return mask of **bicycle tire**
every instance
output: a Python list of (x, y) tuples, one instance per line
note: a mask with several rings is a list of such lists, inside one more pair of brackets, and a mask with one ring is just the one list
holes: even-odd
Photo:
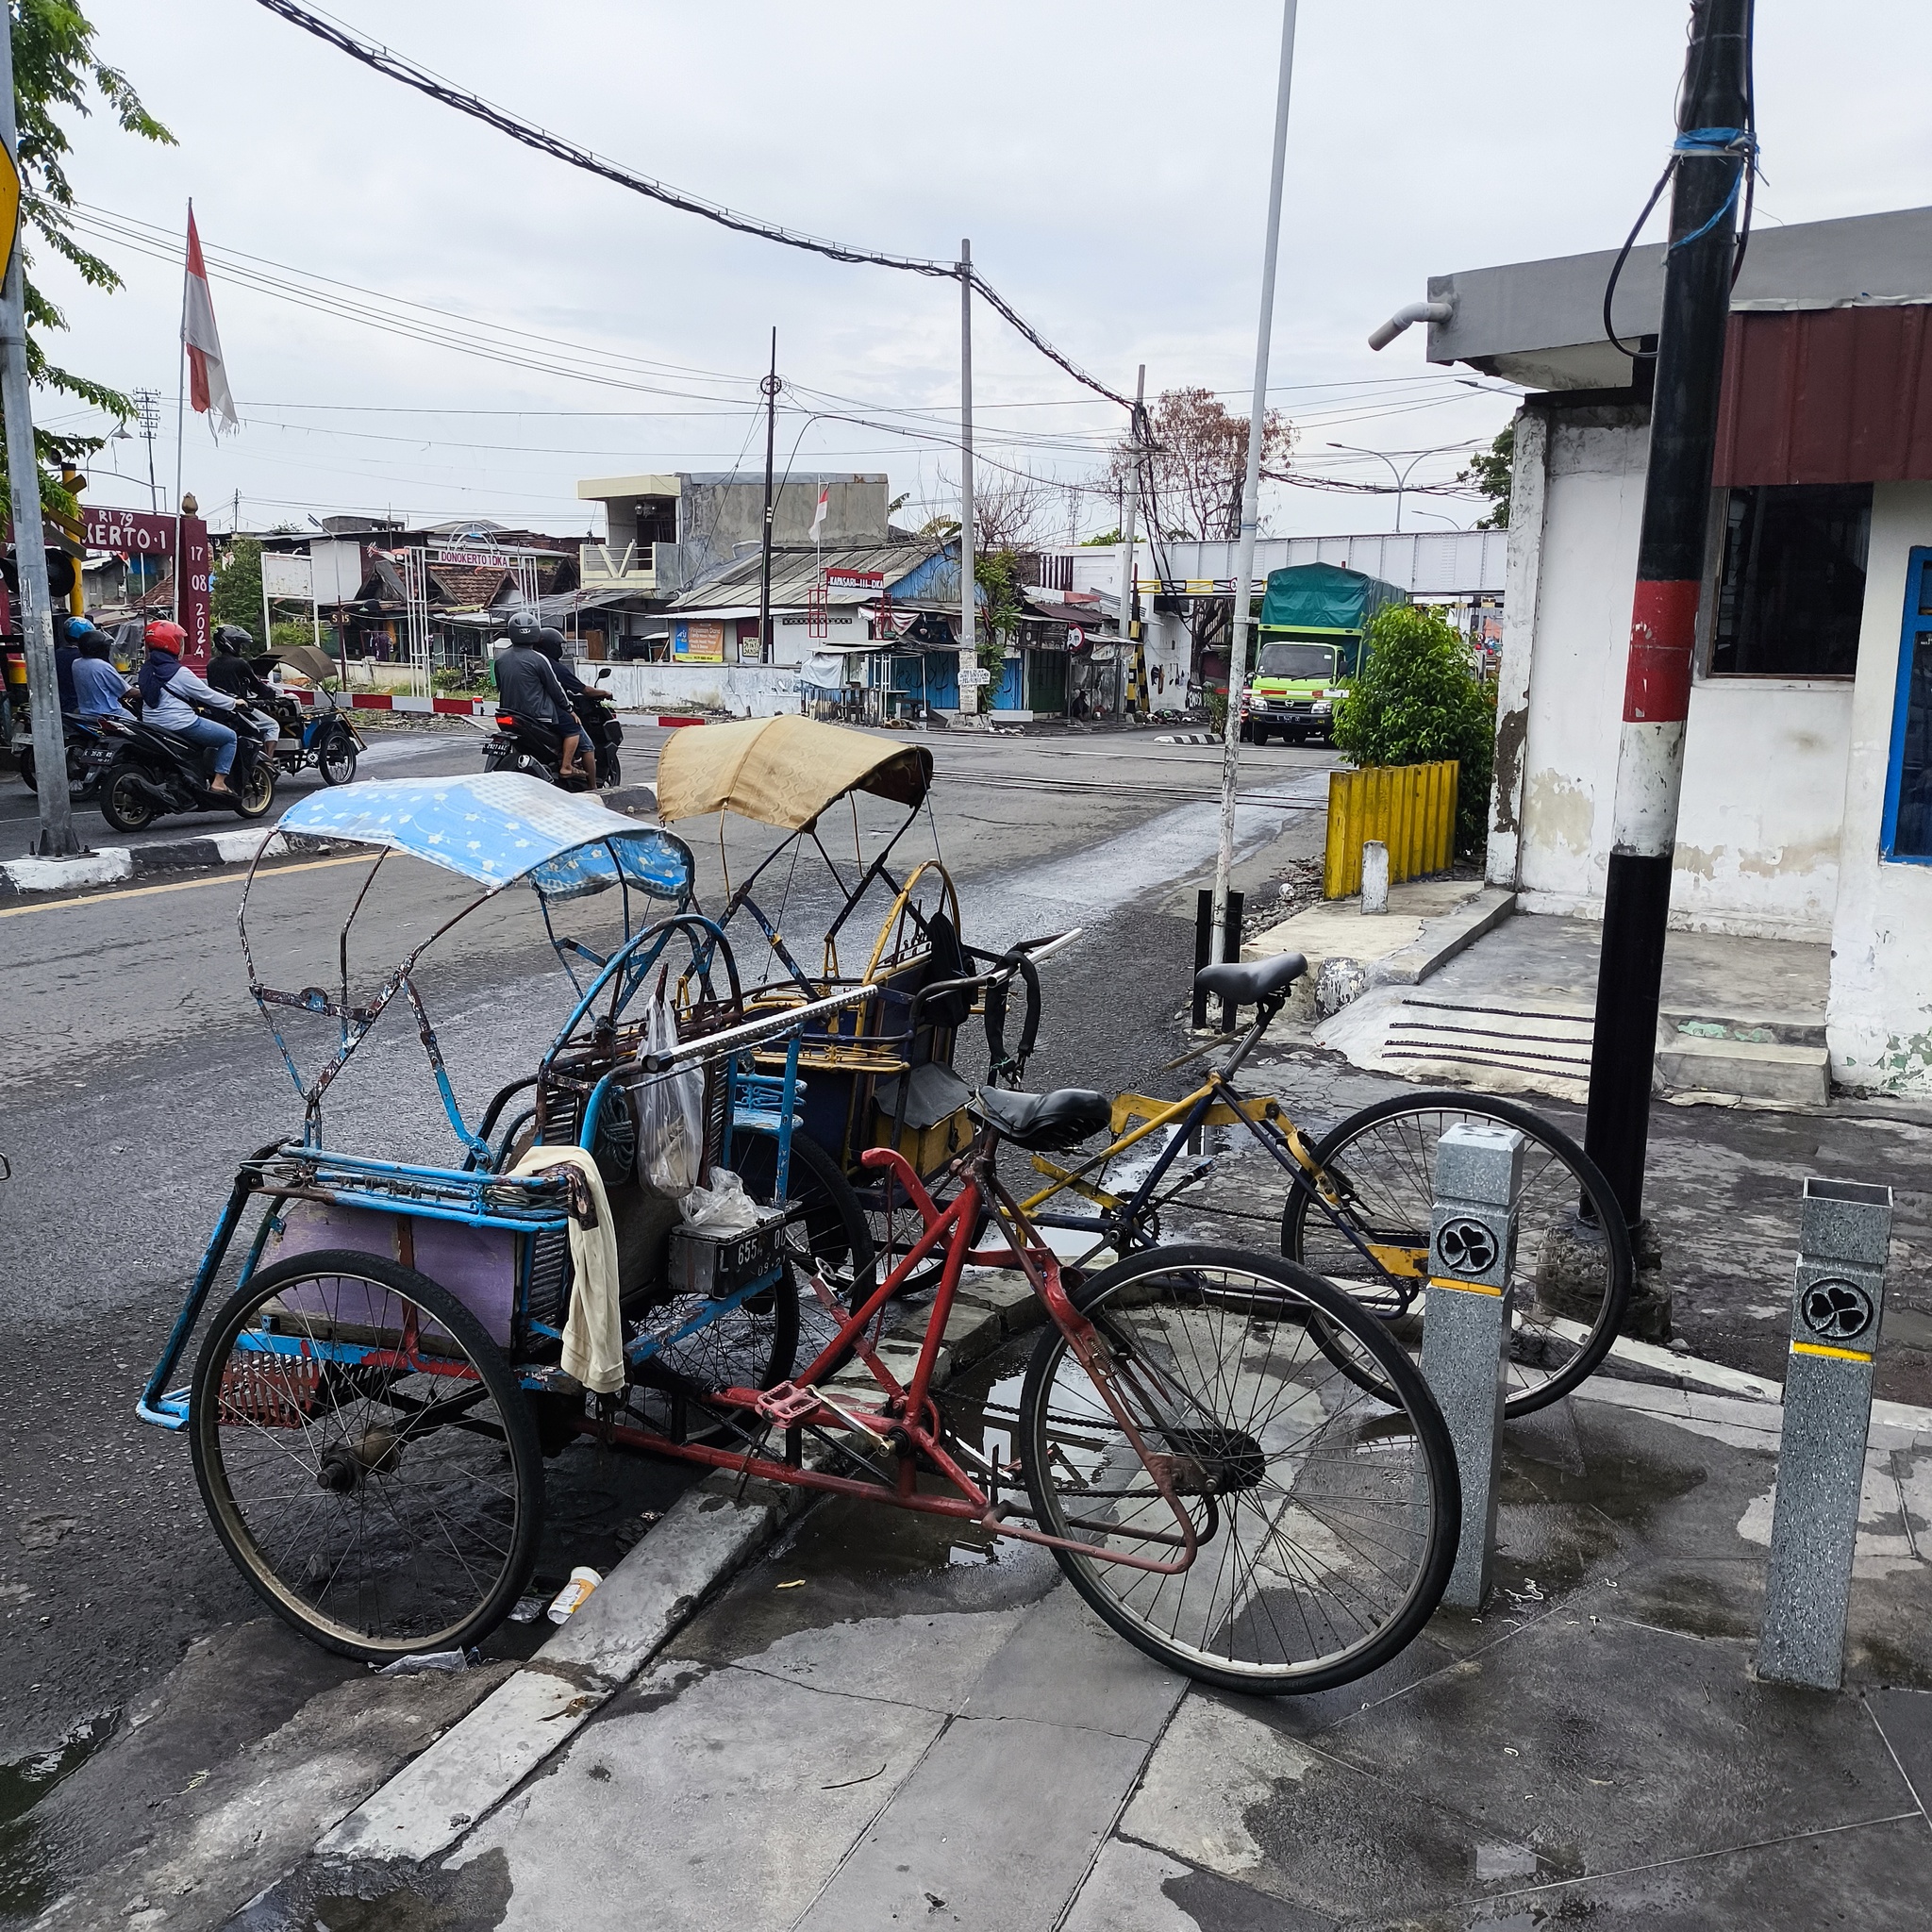
[[(1208, 1595), (1187, 1602), (1196, 1567), (1166, 1578), (1061, 1547), (1053, 1552), (1069, 1582), (1108, 1625), (1150, 1657), (1208, 1685), (1255, 1694), (1309, 1694), (1355, 1680), (1398, 1656), (1433, 1614), (1453, 1569), (1460, 1524), (1460, 1489), (1448, 1430), (1421, 1374), (1371, 1314), (1317, 1275), (1272, 1255), (1188, 1244), (1140, 1251), (1069, 1291), (1075, 1307), (1092, 1321), (1121, 1374), (1114, 1388), (1150, 1448), (1174, 1458), (1174, 1482), (1196, 1514)], [(1051, 1326), (1037, 1342), (1022, 1386), (1017, 1439), (1036, 1521), (1047, 1533), (1135, 1555), (1174, 1529), (1172, 1511), (1155, 1491), (1108, 1484), (1109, 1467), (1145, 1468), (1061, 1330)], [(1343, 1337), (1374, 1361), (1392, 1399), (1377, 1397), (1332, 1359)], [(1317, 1619), (1338, 1635), (1351, 1619), (1358, 1634), (1322, 1649)], [(1238, 1570), (1222, 1602), (1230, 1550)], [(1103, 1496), (1110, 1520), (1086, 1515)], [(1298, 1626), (1310, 1655), (1294, 1655)]]
[[(1626, 1223), (1606, 1179), (1582, 1149), (1559, 1128), (1516, 1102), (1463, 1092), (1427, 1091), (1376, 1101), (1342, 1121), (1312, 1151), (1321, 1169), (1344, 1180), (1353, 1199), (1368, 1209), (1369, 1230), (1400, 1245), (1426, 1248), (1432, 1202), (1434, 1141), (1445, 1125), (1465, 1120), (1491, 1122), (1522, 1131), (1527, 1141), (1519, 1209), (1519, 1258), (1522, 1263), (1505, 1410), (1511, 1417), (1524, 1416), (1569, 1394), (1602, 1365), (1625, 1314), (1634, 1284), (1634, 1261)], [(1400, 1316), (1401, 1338), (1413, 1355), (1420, 1352), (1422, 1293), (1386, 1272), (1371, 1284), (1365, 1261), (1329, 1222), (1306, 1187), (1296, 1186), (1282, 1208), (1281, 1249), (1285, 1257), (1333, 1281), (1387, 1320)], [(1576, 1281), (1558, 1279), (1562, 1262), (1550, 1239), (1559, 1231), (1573, 1238), (1568, 1252)], [(1593, 1273), (1576, 1257), (1591, 1242), (1601, 1243), (1601, 1264)], [(1588, 1217), (1578, 1217), (1575, 1201), (1589, 1203)]]
[[(280, 1617), (327, 1650), (374, 1663), (414, 1653), (464, 1648), (493, 1629), (522, 1594), (537, 1558), (543, 1511), (542, 1460), (534, 1419), (516, 1376), (475, 1316), (431, 1279), (382, 1257), (345, 1251), (317, 1251), (263, 1268), (233, 1293), (207, 1330), (191, 1387), (190, 1439), (195, 1475), (217, 1535), (250, 1584)], [(408, 1371), (341, 1369), (315, 1356), (237, 1348), (244, 1330), (295, 1339), (298, 1348), (338, 1334), (408, 1333), (412, 1305), (417, 1335), (430, 1340)], [(409, 1417), (428, 1406), (467, 1402), (448, 1425), (415, 1434)], [(244, 1428), (265, 1474), (240, 1449)], [(456, 1539), (482, 1525), (469, 1552)], [(302, 1285), (317, 1285), (305, 1305)]]

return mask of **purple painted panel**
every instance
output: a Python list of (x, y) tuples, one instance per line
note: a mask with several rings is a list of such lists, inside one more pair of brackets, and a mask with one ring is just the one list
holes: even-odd
[[(339, 1249), (401, 1261), (401, 1239), (406, 1229), (413, 1235), (413, 1268), (449, 1291), (476, 1316), (499, 1346), (509, 1346), (515, 1290), (517, 1236), (506, 1231), (421, 1217), (407, 1217), (333, 1204), (297, 1200), (286, 1204), (282, 1236), (264, 1259), (282, 1260), (323, 1250)], [(330, 1298), (337, 1320), (380, 1323), (380, 1310), (370, 1307), (370, 1291)], [(285, 1296), (291, 1307), (323, 1307), (320, 1291)]]

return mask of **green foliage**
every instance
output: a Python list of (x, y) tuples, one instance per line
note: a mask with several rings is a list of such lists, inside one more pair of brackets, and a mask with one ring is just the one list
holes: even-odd
[[(277, 620), (272, 623), (269, 650), (278, 652), (292, 646), (315, 644), (315, 627), (308, 618), (297, 620)], [(322, 648), (333, 656), (335, 647), (333, 631), (329, 625), (322, 628)], [(246, 626), (254, 636), (259, 632), (259, 606), (258, 602), (255, 625)]]
[[(110, 387), (56, 365), (48, 358), (41, 337), (67, 325), (62, 312), (32, 279), (28, 230), (69, 264), (89, 287), (111, 293), (123, 285), (112, 266), (75, 241), (70, 212), (75, 197), (65, 168), (71, 146), (65, 123), (90, 113), (89, 89), (106, 102), (123, 130), (160, 144), (173, 145), (175, 138), (147, 111), (127, 77), (100, 58), (94, 45), (95, 28), (73, 0), (13, 0), (12, 48), (22, 186), (22, 245), (28, 377), (37, 389), (54, 391), (125, 420), (134, 413), (133, 400)], [(58, 479), (61, 462), (74, 464), (104, 444), (105, 438), (37, 429), (36, 445), (42, 470), (41, 492), (44, 506), (72, 516), (77, 506)]]
[(1101, 547), (1116, 545), (1124, 541), (1124, 533), (1116, 527), (1106, 532), (1095, 535), (1081, 541), (1081, 547)]
[(1507, 529), (1513, 464), (1514, 423), (1498, 432), (1489, 451), (1474, 456), (1469, 467), (1458, 473), (1457, 481), (1471, 483), (1491, 502), (1491, 509), (1473, 525), (1478, 529)]
[(1224, 737), (1227, 709), (1227, 699), (1224, 691), (1211, 689), (1205, 692), (1205, 704), (1209, 726), (1217, 737)]
[(1456, 844), (1458, 855), (1478, 855), (1485, 845), (1494, 733), (1494, 692), (1474, 672), (1464, 638), (1439, 614), (1406, 605), (1388, 605), (1375, 614), (1366, 633), (1366, 661), (1334, 713), (1333, 742), (1358, 766), (1393, 766), (1456, 758), (1460, 763)]
[(211, 598), (212, 624), (237, 625), (259, 637), (262, 611), (261, 544), (256, 538), (235, 537), (217, 552), (214, 584)]

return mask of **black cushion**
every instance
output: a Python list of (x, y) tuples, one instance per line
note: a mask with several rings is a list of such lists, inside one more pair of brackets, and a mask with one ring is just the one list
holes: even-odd
[(1244, 963), (1228, 963), (1203, 968), (1194, 975), (1195, 990), (1232, 1002), (1238, 1006), (1254, 1005), (1282, 993), (1306, 972), (1306, 958), (1298, 953), (1285, 953), (1269, 959)]
[(1036, 1095), (988, 1087), (978, 1094), (974, 1109), (1007, 1140), (1024, 1150), (1047, 1152), (1068, 1149), (1108, 1126), (1112, 1108), (1107, 1096), (1090, 1090), (1065, 1089)]

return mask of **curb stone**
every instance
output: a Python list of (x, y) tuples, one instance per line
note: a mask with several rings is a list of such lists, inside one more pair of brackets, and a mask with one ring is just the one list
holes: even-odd
[[(129, 847), (103, 847), (68, 859), (31, 858), (0, 860), (0, 896), (11, 897), (68, 891), (125, 883), (151, 874), (217, 870), (286, 855), (291, 849), (279, 831), (250, 828), (192, 836)], [(656, 791), (649, 785), (619, 787), (597, 796), (610, 809), (634, 817), (655, 817)]]

